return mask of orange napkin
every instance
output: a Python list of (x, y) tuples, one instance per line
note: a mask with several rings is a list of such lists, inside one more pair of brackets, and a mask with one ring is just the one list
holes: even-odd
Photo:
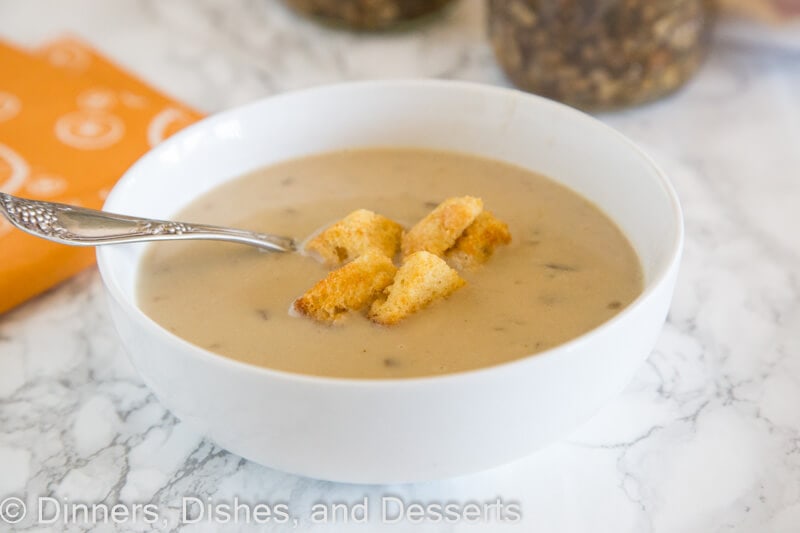
[[(74, 38), (61, 38), (29, 54), (0, 40), (0, 187), (0, 191), (25, 197), (100, 208), (108, 191), (130, 165), (151, 147), (183, 127), (202, 117), (200, 113), (174, 101), (114, 65), (84, 43)], [(94, 249), (69, 247), (35, 238), (16, 229), (0, 216), (0, 313), (68, 278), (94, 262)]]

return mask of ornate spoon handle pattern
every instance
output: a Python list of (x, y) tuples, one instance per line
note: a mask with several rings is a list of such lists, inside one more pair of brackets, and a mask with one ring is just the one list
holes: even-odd
[(38, 237), (68, 245), (86, 246), (153, 241), (197, 239), (226, 241), (249, 245), (277, 252), (290, 252), (296, 250), (296, 242), (291, 238), (217, 226), (140, 218), (110, 213), (69, 205), (20, 198), (0, 192), (0, 212), (16, 227)]

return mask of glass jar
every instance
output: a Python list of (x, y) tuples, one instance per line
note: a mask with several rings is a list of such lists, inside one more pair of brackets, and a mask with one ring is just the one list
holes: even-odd
[(283, 0), (287, 5), (299, 12), (336, 24), (344, 25), (354, 29), (365, 30), (379, 30), (435, 12), (453, 0)]
[(652, 100), (674, 91), (693, 75), (701, 63), (708, 49), (714, 18), (714, 0), (488, 0), (490, 38), (498, 60), (510, 79), (520, 88), (582, 108), (592, 110), (617, 108)]

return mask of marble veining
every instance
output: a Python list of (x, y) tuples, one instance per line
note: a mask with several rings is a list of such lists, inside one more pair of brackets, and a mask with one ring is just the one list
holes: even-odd
[[(722, 532), (800, 532), (800, 243), (798, 239), (800, 184), (800, 57), (793, 53), (726, 42), (717, 43), (701, 73), (679, 94), (645, 107), (600, 115), (601, 119), (646, 145), (670, 172), (683, 202), (687, 231), (685, 255), (671, 315), (655, 350), (624, 393), (570, 437), (520, 461), (477, 475), (418, 485), (369, 487), (308, 480), (252, 464), (213, 445), (170, 415), (149, 392), (128, 363), (108, 317), (98, 274), (93, 269), (0, 318), (0, 498), (49, 496), (74, 502), (155, 503), (162, 519), (152, 527), (139, 520), (115, 525), (58, 524), (38, 527), (22, 521), (19, 531), (284, 531), (280, 525), (180, 523), (180, 498), (285, 502), (302, 517), (315, 502), (352, 502), (391, 494), (410, 502), (516, 500), (522, 507), (522, 521), (515, 524), (424, 523), (419, 525), (299, 524), (296, 530), (452, 532), (468, 531), (701, 533)], [(344, 80), (393, 77), (442, 77), (505, 84), (484, 39), (482, 2), (464, 0), (414, 33), (356, 35), (317, 26), (295, 17), (274, 0), (134, 0), (0, 1), (0, 36), (28, 46), (66, 30), (81, 35), (146, 80), (209, 113), (281, 91)]]

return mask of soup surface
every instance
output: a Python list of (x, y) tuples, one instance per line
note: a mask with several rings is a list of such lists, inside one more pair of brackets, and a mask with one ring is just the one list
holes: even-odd
[(212, 242), (153, 243), (141, 266), (138, 299), (143, 312), (175, 334), (203, 348), (234, 359), (274, 369), (313, 375), (358, 378), (391, 378), (433, 375), (476, 369), (520, 358), (558, 345), (588, 331), (612, 317), (639, 295), (643, 284), (640, 264), (633, 248), (615, 224), (588, 200), (543, 176), (512, 165), (458, 153), (395, 148), (350, 150), (311, 156), (271, 166), (228, 183), (191, 203), (176, 219), (232, 226), (304, 238), (361, 207), (392, 218), (409, 228), (446, 197), (469, 195), (481, 197), (487, 209), (508, 223), (513, 239), (478, 270), (461, 272), (468, 285), (445, 299), (393, 326), (379, 326), (354, 313), (343, 325), (328, 326), (288, 313), (292, 302), (328, 273), (328, 268), (301, 254), (271, 254), (241, 245)]

